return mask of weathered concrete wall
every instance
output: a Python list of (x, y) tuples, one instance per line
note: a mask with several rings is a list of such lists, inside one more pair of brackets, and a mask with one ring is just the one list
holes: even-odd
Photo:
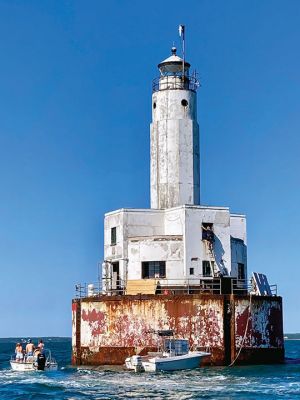
[[(77, 300), (73, 302), (73, 362), (85, 364), (123, 364), (126, 356), (137, 353), (144, 354), (157, 347), (157, 336), (150, 331), (161, 329), (173, 329), (177, 337), (190, 339), (190, 346), (200, 348), (210, 347), (212, 353), (211, 364), (225, 365), (230, 363), (235, 357), (241, 345), (245, 330), (248, 314), (249, 296), (197, 295), (171, 296), (154, 295), (125, 296), (111, 297), (107, 296), (100, 299), (81, 299), (80, 324), (76, 323), (78, 316)], [(282, 310), (281, 297), (266, 298), (254, 296), (252, 300), (251, 313), (251, 323), (248, 322), (247, 339), (243, 345), (245, 347), (238, 362), (268, 362), (259, 356), (260, 350), (267, 351), (272, 361), (277, 362), (282, 361), (283, 355)]]
[(224, 268), (230, 275), (231, 267), (230, 232), (230, 214), (228, 208), (216, 207), (199, 208), (197, 207), (186, 207), (186, 233), (185, 237), (186, 249), (186, 274), (189, 275), (189, 268), (194, 266), (195, 272), (194, 277), (202, 276), (202, 261), (209, 261), (211, 258), (207, 247), (202, 240), (202, 223), (213, 223), (215, 237), (214, 248), (214, 259), (216, 270), (225, 273)]
[(169, 283), (173, 279), (182, 279), (182, 261), (184, 257), (183, 241), (182, 236), (165, 236), (161, 237), (135, 238), (129, 239), (128, 247), (128, 251), (130, 262), (130, 270), (128, 275), (130, 279), (141, 279), (141, 263), (144, 261), (166, 261), (166, 275)]
[(245, 278), (247, 279), (247, 247), (243, 241), (239, 239), (231, 238), (231, 276), (238, 277), (238, 264), (240, 263), (244, 265)]
[[(166, 261), (167, 279), (197, 279), (202, 276), (202, 261), (208, 261), (212, 258), (202, 239), (202, 223), (212, 223), (214, 227), (215, 240), (214, 244), (215, 270), (223, 273), (227, 271), (232, 276), (237, 276), (237, 262), (247, 264), (247, 254), (243, 242), (231, 241), (232, 230), (237, 238), (245, 238), (245, 216), (239, 216), (232, 219), (228, 208), (222, 207), (184, 206), (164, 210), (122, 209), (105, 215), (104, 251), (105, 259), (110, 261), (118, 261), (120, 265), (120, 279), (141, 279), (141, 261)], [(111, 230), (112, 226), (117, 228), (117, 243), (111, 246)], [(194, 274), (190, 276), (190, 268), (194, 268)], [(233, 251), (234, 259), (230, 259)], [(231, 221), (234, 226), (231, 230)], [(108, 263), (107, 269), (111, 268)]]
[[(152, 100), (153, 108), (151, 129), (151, 166), (150, 170), (151, 180), (151, 208), (157, 209), (174, 207), (185, 204), (200, 204), (200, 196), (199, 130), (196, 113), (197, 109), (196, 98), (196, 93), (189, 90), (163, 90), (154, 93)], [(182, 101), (186, 102), (183, 106)]]
[(245, 215), (237, 214), (231, 214), (230, 217), (230, 233), (231, 237), (242, 240), (245, 244), (246, 246), (247, 244), (247, 240), (246, 221), (246, 217)]

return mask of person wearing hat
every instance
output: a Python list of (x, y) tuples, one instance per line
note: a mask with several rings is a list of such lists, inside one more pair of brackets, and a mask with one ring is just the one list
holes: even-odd
[(26, 346), (26, 353), (27, 357), (29, 356), (33, 356), (33, 352), (35, 347), (31, 340), (32, 339), (29, 339)]

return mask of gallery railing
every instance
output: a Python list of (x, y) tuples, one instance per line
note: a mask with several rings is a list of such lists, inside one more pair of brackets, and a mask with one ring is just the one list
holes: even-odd
[[(196, 279), (174, 279), (156, 278), (156, 285), (153, 294), (160, 295), (178, 295), (209, 294), (225, 294), (246, 295), (251, 293), (253, 294), (260, 295), (256, 291), (252, 280), (246, 280), (234, 278), (224, 278), (200, 277)], [(96, 297), (105, 296), (117, 296), (131, 294), (126, 292), (127, 283), (123, 280), (103, 279), (103, 282), (101, 282), (78, 284), (75, 287), (75, 294), (76, 298)], [(270, 291), (269, 295), (277, 296), (277, 285), (270, 285)], [(147, 294), (141, 288), (141, 293), (137, 289), (134, 294)]]
[(162, 76), (155, 78), (152, 82), (152, 91), (153, 93), (158, 91), (165, 90), (190, 90), (195, 92), (198, 88), (200, 85), (199, 80), (194, 76), (185, 76), (183, 79), (182, 76), (170, 75), (164, 75), (166, 76)]

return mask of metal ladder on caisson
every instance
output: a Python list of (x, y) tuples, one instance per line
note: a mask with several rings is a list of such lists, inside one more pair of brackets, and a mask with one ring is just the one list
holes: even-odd
[(216, 265), (215, 257), (214, 252), (213, 243), (206, 240), (204, 240), (205, 250), (205, 251), (208, 256), (211, 270), (213, 277), (215, 277), (217, 276), (217, 272), (215, 267)]

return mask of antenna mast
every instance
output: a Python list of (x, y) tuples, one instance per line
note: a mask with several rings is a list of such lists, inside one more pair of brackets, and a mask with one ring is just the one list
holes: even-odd
[(183, 57), (182, 68), (182, 75), (183, 83), (184, 85), (185, 77), (185, 26), (183, 25), (179, 25), (179, 35), (182, 39), (182, 53)]

